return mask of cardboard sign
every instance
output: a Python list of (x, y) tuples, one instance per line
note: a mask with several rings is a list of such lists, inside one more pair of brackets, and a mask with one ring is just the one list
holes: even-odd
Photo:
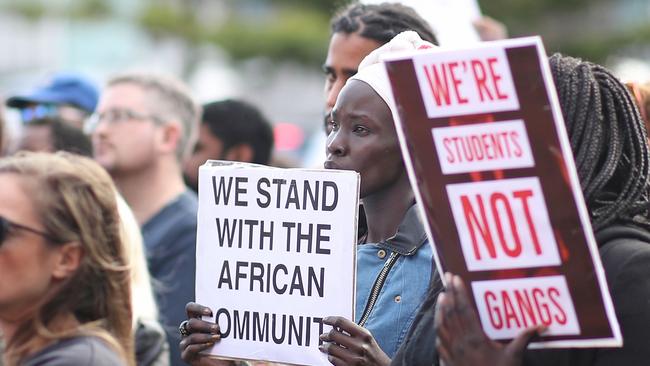
[(330, 329), (321, 320), (327, 316), (341, 316), (354, 320), (355, 252), (358, 207), (359, 175), (352, 171), (281, 169), (241, 163), (209, 161), (199, 169), (199, 203), (197, 240), (196, 301), (211, 308), (215, 317), (205, 319), (219, 323), (221, 330), (221, 340), (208, 352), (212, 355), (238, 359), (259, 360), (294, 364), (329, 365), (325, 354), (319, 351), (319, 335)]
[(548, 63), (540, 38), (533, 37), (480, 44), (470, 49), (436, 49), (407, 54), (390, 54), (385, 63), (399, 113), (395, 118), (402, 151), (425, 221), (439, 271), (458, 273), (466, 282), (484, 330), (492, 339), (505, 340), (513, 338), (522, 330), (533, 325), (546, 324), (549, 328), (540, 342), (531, 343), (531, 348), (598, 347), (621, 346), (622, 340), (576, 171), (575, 165)]

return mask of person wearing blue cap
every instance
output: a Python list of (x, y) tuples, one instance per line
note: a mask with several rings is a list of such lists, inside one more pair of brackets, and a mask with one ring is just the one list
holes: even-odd
[(7, 99), (6, 103), (8, 107), (16, 108), (20, 110), (23, 123), (28, 124), (33, 121), (48, 117), (58, 117), (73, 126), (81, 129), (87, 117), (93, 113), (98, 102), (99, 92), (97, 87), (93, 82), (79, 74), (66, 72), (62, 72), (54, 75), (44, 84), (34, 89), (30, 93), (16, 95)]

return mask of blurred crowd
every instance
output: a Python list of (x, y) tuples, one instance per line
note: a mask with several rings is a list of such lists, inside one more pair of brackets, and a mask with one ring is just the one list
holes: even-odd
[[(199, 105), (187, 86), (175, 76), (126, 71), (98, 86), (78, 72), (61, 72), (4, 100), (5, 108), (17, 111), (21, 120), (20, 134), (10, 134), (0, 118), (0, 361), (0, 365), (127, 365), (238, 364), (244, 361), (215, 360), (199, 353), (220, 341), (219, 326), (199, 318), (212, 310), (194, 302), (199, 166), (211, 159), (287, 166), (273, 159), (274, 134), (271, 122), (253, 105), (233, 98)], [(587, 204), (596, 235), (626, 227), (616, 232), (625, 266), (607, 274), (625, 341), (621, 349), (567, 349), (542, 352), (524, 351), (528, 342), (545, 329), (529, 329), (507, 345), (488, 340), (466, 305), (467, 295), (462, 279), (448, 274), (446, 291), (433, 263), (433, 254), (416, 211), (415, 198), (404, 167), (388, 101), (378, 78), (385, 77), (372, 61), (397, 35), (405, 50), (437, 47), (437, 38), (427, 22), (411, 8), (398, 4), (365, 5), (355, 3), (342, 7), (331, 19), (331, 35), (324, 64), (323, 120), (313, 122), (322, 127), (326, 148), (325, 168), (357, 170), (361, 175), (362, 220), (358, 231), (356, 317), (362, 324), (335, 317), (325, 320), (334, 330), (323, 335), (323, 351), (334, 365), (615, 365), (641, 365), (650, 363), (650, 237), (648, 175), (650, 163), (647, 135), (650, 112), (650, 83), (640, 80), (623, 83), (601, 66), (559, 54), (549, 59)], [(396, 266), (388, 276), (401, 276), (399, 281), (388, 281), (386, 293), (401, 293), (401, 302), (381, 292), (373, 304), (381, 313), (369, 313), (367, 299), (386, 260), (393, 260)], [(504, 24), (485, 16), (474, 24), (483, 42), (508, 38)], [(409, 234), (406, 244), (384, 246), (399, 233)], [(380, 262), (363, 259), (376, 257), (379, 250), (385, 253)], [(370, 116), (358, 123), (357, 112)], [(588, 154), (581, 152), (588, 147), (599, 147)], [(575, 113), (576, 108), (594, 112)]]

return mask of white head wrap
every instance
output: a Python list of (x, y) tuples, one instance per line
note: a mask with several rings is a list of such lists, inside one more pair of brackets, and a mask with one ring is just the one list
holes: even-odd
[(436, 46), (429, 42), (422, 40), (416, 32), (412, 31), (404, 31), (395, 36), (392, 40), (368, 54), (361, 62), (358, 68), (358, 72), (348, 80), (359, 80), (366, 83), (384, 100), (391, 110), (395, 119), (397, 111), (395, 105), (390, 82), (382, 62), (382, 57), (386, 54), (402, 51), (409, 51), (432, 48)]

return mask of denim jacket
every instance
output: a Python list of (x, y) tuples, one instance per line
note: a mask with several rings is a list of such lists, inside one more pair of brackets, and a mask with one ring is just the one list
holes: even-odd
[[(395, 236), (379, 243), (357, 244), (357, 278), (355, 318), (358, 323), (370, 331), (383, 351), (392, 358), (404, 339), (422, 302), (426, 296), (433, 268), (432, 249), (428, 242), (425, 230), (419, 217), (417, 205), (413, 205), (407, 212), (399, 226)], [(373, 287), (383, 269), (392, 264), (370, 312), (364, 317), (364, 311), (372, 300)]]

